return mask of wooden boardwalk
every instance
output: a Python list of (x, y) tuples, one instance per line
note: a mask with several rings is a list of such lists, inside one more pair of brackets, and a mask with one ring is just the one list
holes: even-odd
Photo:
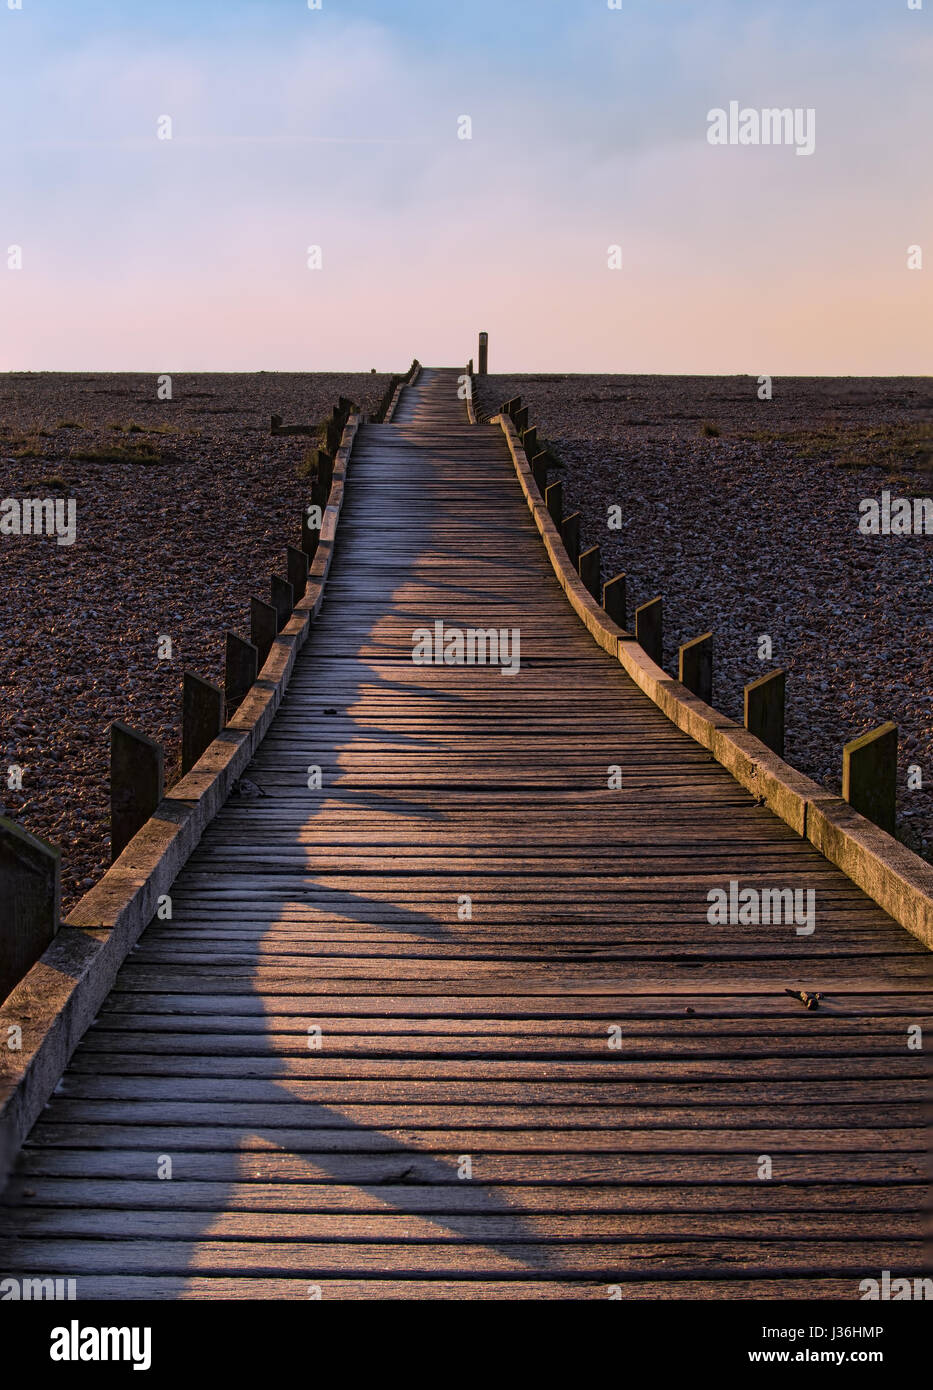
[[(468, 426), (453, 371), (425, 371), (389, 425), (364, 425), (356, 439), (328, 597), (281, 709), (249, 773), (263, 795), (230, 799), (173, 887), (174, 920), (149, 927), (22, 1153), (0, 1220), (0, 1273), (77, 1277), (79, 1297), (483, 1297), (686, 1297), (857, 1296), (860, 1278), (923, 1270), (928, 1063), (907, 1045), (909, 1024), (932, 1025), (930, 955), (654, 708), (572, 614), (546, 559), (497, 426)], [(736, 878), (745, 886), (816, 889), (816, 932), (807, 938), (790, 926), (710, 927), (707, 892)], [(447, 627), (521, 629), (521, 670), (412, 664), (412, 633), (441, 619)], [(822, 990), (823, 1007), (807, 1012), (785, 989)], [(621, 790), (606, 785), (611, 764), (621, 766)], [(324, 787), (307, 786), (316, 765)]]

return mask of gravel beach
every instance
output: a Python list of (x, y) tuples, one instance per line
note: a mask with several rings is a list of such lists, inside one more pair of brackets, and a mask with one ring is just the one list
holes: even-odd
[[(165, 744), (167, 786), (179, 776), (182, 671), (186, 668), (222, 685), (226, 630), (249, 634), (249, 596), (268, 598), (271, 572), (284, 573), (284, 547), (299, 542), (301, 509), (309, 490), (298, 470), (310, 438), (270, 436), (270, 415), (281, 414), (285, 423), (315, 423), (327, 417), (341, 393), (374, 411), (389, 379), (383, 374), (187, 374), (174, 377), (172, 401), (157, 401), (154, 375), (12, 374), (0, 376), (0, 498), (56, 497), (77, 503), (76, 540), (69, 546), (47, 537), (0, 535), (0, 801), (8, 817), (63, 849), (63, 909), (67, 912), (109, 864), (109, 724), (118, 718)], [(22, 791), (8, 788), (8, 769), (22, 767)], [(158, 640), (170, 636), (174, 659), (159, 660)]]
[[(933, 432), (929, 378), (779, 378), (772, 383), (773, 399), (760, 399), (757, 377), (491, 376), (479, 380), (478, 406), (487, 416), (516, 394), (530, 407), (529, 418), (563, 463), (564, 510), (581, 512), (583, 545), (600, 544), (603, 580), (626, 571), (630, 623), (636, 605), (663, 594), (665, 667), (676, 676), (677, 645), (712, 629), (714, 636), (714, 704), (741, 722), (743, 685), (777, 666), (787, 669), (786, 760), (834, 792), (841, 790), (842, 744), (890, 718), (900, 726), (898, 835), (926, 858), (933, 858), (933, 535), (860, 534), (860, 502), (888, 491), (895, 497), (933, 497)], [(759, 638), (771, 637), (772, 658), (759, 660)], [(621, 528), (608, 527), (611, 506), (621, 508)]]

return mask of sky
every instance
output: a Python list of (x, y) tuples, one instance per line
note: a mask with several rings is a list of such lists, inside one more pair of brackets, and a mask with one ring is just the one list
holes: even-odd
[[(144, 0), (0, 0), (0, 370), (404, 370), (412, 359), (455, 366), (476, 353), (476, 331), (489, 332), (491, 371), (922, 375), (933, 367), (933, 79), (933, 0), (781, 0), (561, 0), (320, 0)], [(813, 154), (800, 155), (793, 144), (710, 144), (710, 110), (812, 110)]]

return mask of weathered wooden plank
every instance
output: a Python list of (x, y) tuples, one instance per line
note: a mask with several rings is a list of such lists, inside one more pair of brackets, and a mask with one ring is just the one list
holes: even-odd
[(175, 1178), (171, 1183), (112, 1178), (33, 1177), (15, 1179), (6, 1196), (44, 1211), (66, 1208), (143, 1212), (169, 1209), (216, 1213), (222, 1201), (227, 1211), (318, 1213), (322, 1214), (407, 1212), (440, 1215), (517, 1211), (528, 1213), (641, 1213), (653, 1218), (704, 1214), (711, 1218), (727, 1215), (749, 1223), (735, 1234), (752, 1233), (755, 1218), (786, 1220), (789, 1211), (847, 1220), (875, 1216), (884, 1221), (891, 1212), (913, 1220), (924, 1212), (927, 1198), (925, 1184), (867, 1185), (773, 1183), (685, 1185), (659, 1183), (651, 1185), (513, 1185), (481, 1183), (341, 1185), (330, 1182), (195, 1181)]
[[(906, 1029), (882, 1038), (848, 1034), (837, 1038), (794, 1035), (783, 1039), (752, 1037), (738, 1038), (709, 1033), (697, 1038), (625, 1035), (613, 1040), (613, 1057), (619, 1061), (639, 1057), (759, 1057), (834, 1056), (851, 1058), (875, 1056), (904, 1057), (908, 1040)], [(402, 1038), (383, 1035), (376, 1023), (368, 1034), (353, 1037), (329, 1032), (318, 1044), (330, 1057), (519, 1057), (547, 1061), (603, 1055), (607, 1050), (607, 1028), (588, 1038), (531, 1039), (520, 1036), (508, 1038), (473, 1037), (465, 1029), (457, 1036)], [(262, 1049), (261, 1034), (194, 1035), (181, 1033), (98, 1035), (88, 1038), (87, 1051), (157, 1056), (181, 1052), (190, 1055), (254, 1055)], [(308, 1033), (287, 1037), (278, 1032), (272, 1044), (277, 1055), (302, 1055), (309, 1050)]]
[[(160, 1012), (166, 1015), (226, 1015), (233, 1008), (239, 1015), (265, 1018), (268, 1012), (306, 1019), (312, 1011), (315, 1017), (418, 1017), (546, 1019), (584, 1016), (618, 1020), (634, 1017), (679, 1018), (697, 1014), (710, 1018), (799, 1017), (801, 1006), (782, 993), (750, 994), (726, 991), (700, 994), (689, 989), (657, 992), (620, 991), (616, 996), (547, 996), (400, 994), (381, 992), (376, 1003), (372, 995), (337, 990), (309, 998), (283, 995), (270, 1002), (255, 994), (186, 996), (182, 993), (125, 993), (117, 989), (109, 996), (109, 1008), (116, 1013)], [(900, 995), (881, 990), (875, 994), (842, 991), (820, 1003), (819, 1016), (905, 1017), (930, 1010), (930, 994), (907, 991)]]
[[(922, 1057), (905, 1058), (811, 1057), (773, 1058), (678, 1058), (624, 1059), (624, 1079), (695, 1082), (721, 1080), (786, 1080), (923, 1077), (928, 1074)], [(162, 1075), (191, 1076), (248, 1076), (276, 1078), (299, 1076), (330, 1079), (357, 1077), (364, 1072), (358, 1059), (329, 1057), (326, 1053), (306, 1057), (279, 1056), (271, 1052), (248, 1058), (214, 1056), (206, 1058), (182, 1054), (149, 1057), (147, 1072)], [(368, 1079), (472, 1079), (536, 1081), (542, 1074), (542, 1062), (532, 1059), (515, 1060), (467, 1058), (376, 1058), (366, 1060), (365, 1074)], [(547, 1062), (548, 1081), (614, 1080), (621, 1064), (611, 1057)], [(77, 1053), (72, 1063), (72, 1072), (138, 1074), (139, 1060), (125, 1055), (86, 1052)]]
[[(233, 1144), (225, 1151), (179, 1151), (175, 1156), (173, 1181), (179, 1178), (226, 1183), (250, 1181), (285, 1182), (314, 1181), (371, 1186), (384, 1183), (463, 1185), (458, 1174), (460, 1151), (421, 1153), (411, 1150), (395, 1153), (297, 1154)], [(483, 1154), (481, 1182), (511, 1184), (523, 1190), (527, 1184), (569, 1183), (604, 1187), (619, 1184), (661, 1182), (762, 1185), (753, 1154), (616, 1154), (602, 1152), (596, 1155), (584, 1153), (525, 1153), (518, 1164), (513, 1154), (489, 1153)], [(857, 1190), (861, 1184), (923, 1184), (928, 1181), (925, 1155), (868, 1152), (854, 1158), (851, 1153), (780, 1154), (780, 1182), (798, 1184), (830, 1183)], [(46, 1175), (97, 1178), (134, 1178), (154, 1182), (156, 1156), (150, 1148), (62, 1148), (30, 1146), (23, 1151), (18, 1173), (23, 1179)]]
[(879, 1116), (874, 1104), (890, 1105), (892, 1117), (908, 1105), (910, 1114), (929, 1097), (926, 1077), (823, 1079), (692, 1081), (610, 1078), (611, 1090), (598, 1077), (577, 1081), (486, 1078), (472, 1082), (462, 1079), (369, 1077), (362, 1066), (350, 1077), (328, 1078), (289, 1075), (280, 1081), (261, 1077), (174, 1076), (151, 1066), (144, 1074), (107, 1071), (70, 1073), (62, 1087), (62, 1095), (134, 1099), (183, 1096), (198, 1099), (258, 1100), (266, 1103), (301, 1101), (342, 1107), (383, 1105), (416, 1106), (582, 1106), (699, 1107), (707, 1114), (721, 1105), (724, 1123), (741, 1121), (756, 1110), (780, 1107), (778, 1115), (766, 1118), (807, 1123), (827, 1109), (826, 1128), (837, 1127), (828, 1122), (857, 1109)]
[(454, 1118), (461, 1131), (482, 1131), (479, 1141), (501, 1147), (506, 1141), (518, 1148), (536, 1147), (545, 1139), (572, 1148), (591, 1143), (595, 1149), (617, 1140), (620, 1148), (636, 1142), (681, 1150), (687, 1141), (699, 1149), (735, 1145), (739, 1136), (751, 1146), (760, 1141), (798, 1149), (826, 1147), (861, 1149), (871, 1142), (866, 1136), (885, 1128), (892, 1148), (914, 1150), (923, 1144), (922, 1129), (926, 1118), (920, 1106), (826, 1107), (820, 1117), (803, 1107), (783, 1107), (779, 1116), (765, 1107), (741, 1107), (742, 1130), (734, 1130), (735, 1115), (725, 1115), (715, 1107), (691, 1106), (654, 1107), (613, 1104), (611, 1095), (599, 1104), (566, 1106), (556, 1101), (543, 1105), (458, 1105), (454, 1117), (449, 1102), (433, 1106), (342, 1104), (339, 1108), (327, 1107), (312, 1099), (291, 1099), (289, 1095), (220, 1101), (199, 1100), (182, 1094), (154, 1097), (144, 1081), (132, 1099), (113, 1100), (66, 1093), (56, 1107), (57, 1134), (74, 1125), (79, 1141), (85, 1123), (96, 1126), (130, 1124), (143, 1125), (306, 1130), (315, 1135), (332, 1132), (327, 1142), (339, 1142), (338, 1131), (352, 1148), (359, 1142), (379, 1143), (375, 1130), (412, 1133), (418, 1143), (420, 1133), (454, 1135), (448, 1127)]
[[(402, 1198), (400, 1211), (361, 1215), (346, 1212), (328, 1214), (292, 1209), (286, 1212), (215, 1211), (211, 1206), (201, 1209), (103, 1209), (90, 1213), (29, 1205), (17, 1223), (21, 1240), (107, 1240), (200, 1241), (208, 1234), (211, 1241), (326, 1242), (333, 1244), (372, 1242), (399, 1245), (425, 1242), (490, 1244), (584, 1241), (687, 1241), (702, 1237), (739, 1242), (781, 1239), (793, 1247), (795, 1240), (784, 1211), (765, 1213), (596, 1213), (581, 1211), (541, 1214), (497, 1208), (494, 1200), (483, 1193), (485, 1201), (470, 1212), (412, 1212)], [(920, 1212), (806, 1213), (807, 1240), (865, 1241), (864, 1259), (870, 1262), (873, 1242), (922, 1241), (924, 1223)]]
[[(334, 1245), (319, 1242), (217, 1241), (206, 1235), (197, 1241), (20, 1239), (9, 1270), (42, 1273), (78, 1268), (85, 1272), (111, 1274), (233, 1272), (273, 1275), (288, 1272), (312, 1281), (317, 1275), (430, 1277), (435, 1274), (485, 1276), (534, 1272), (569, 1277), (602, 1277), (610, 1281), (663, 1269), (669, 1278), (725, 1277), (741, 1273), (759, 1277), (767, 1273), (826, 1276), (848, 1272), (856, 1283), (865, 1274), (867, 1250), (860, 1242), (797, 1239), (790, 1235), (771, 1241), (702, 1240), (626, 1242), (524, 1242), (511, 1238), (486, 1245), (466, 1242), (397, 1244), (357, 1242)], [(924, 1256), (923, 1240), (872, 1241), (870, 1246), (871, 1269), (920, 1269)]]
[(196, 1106), (191, 1107), (192, 1122), (148, 1122), (123, 1115), (133, 1123), (96, 1123), (91, 1105), (86, 1106), (87, 1118), (78, 1124), (41, 1119), (33, 1129), (33, 1142), (49, 1147), (93, 1147), (114, 1146), (176, 1153), (195, 1150), (221, 1153), (270, 1144), (298, 1155), (376, 1152), (447, 1152), (452, 1146), (459, 1153), (510, 1153), (519, 1171), (528, 1153), (557, 1153), (746, 1154), (755, 1162), (768, 1143), (783, 1153), (869, 1153), (884, 1147), (890, 1156), (926, 1155), (928, 1138), (924, 1129), (836, 1130), (681, 1130), (660, 1128), (648, 1130), (538, 1129), (472, 1130), (449, 1124), (437, 1129), (407, 1129), (397, 1125), (390, 1131), (355, 1127), (331, 1128), (263, 1123), (261, 1140), (249, 1132), (259, 1126), (248, 1109), (241, 1125), (233, 1113), (229, 1124), (197, 1124)]

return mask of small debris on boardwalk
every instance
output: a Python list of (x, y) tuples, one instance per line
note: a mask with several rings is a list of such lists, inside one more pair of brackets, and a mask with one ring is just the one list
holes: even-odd
[(784, 992), (793, 998), (804, 1004), (806, 1008), (812, 1010), (819, 1007), (819, 1001), (823, 998), (823, 994), (819, 992), (810, 992), (803, 990), (794, 990), (786, 988)]
[(237, 780), (234, 784), (230, 795), (245, 798), (253, 798), (266, 796), (266, 792), (256, 783), (248, 778), (244, 777)]

